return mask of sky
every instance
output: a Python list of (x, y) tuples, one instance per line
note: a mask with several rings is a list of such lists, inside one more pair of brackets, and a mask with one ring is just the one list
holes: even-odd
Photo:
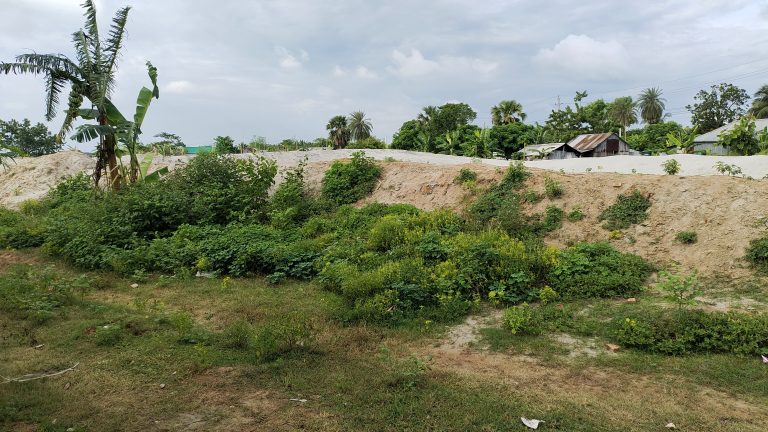
[[(229, 135), (239, 142), (263, 135), (272, 144), (286, 138), (311, 140), (326, 135), (325, 125), (332, 116), (363, 110), (372, 121), (374, 134), (388, 142), (403, 122), (416, 117), (424, 106), (458, 101), (468, 103), (478, 114), (476, 125), (490, 126), (490, 108), (503, 99), (521, 101), (530, 122), (544, 122), (557, 103), (570, 104), (576, 91), (589, 91), (588, 101), (636, 95), (646, 87), (661, 87), (671, 119), (689, 125), (691, 116), (685, 109), (697, 91), (718, 82), (732, 82), (753, 94), (761, 84), (768, 84), (768, 0), (579, 0), (485, 0), (404, 1), (318, 0), (97, 0), (98, 16), (104, 34), (116, 9), (130, 4), (127, 39), (119, 67), (114, 102), (125, 113), (132, 113), (139, 88), (149, 84), (145, 64), (148, 59), (159, 69), (160, 99), (153, 102), (144, 124), (142, 141), (151, 143), (153, 135), (163, 131), (179, 134), (188, 145), (209, 145), (217, 135)], [(79, 0), (0, 0), (0, 61), (12, 61), (15, 55), (28, 52), (73, 54), (70, 35), (84, 24)], [(43, 77), (4, 75), (0, 77), (0, 119), (23, 118), (45, 122)], [(62, 114), (48, 124), (52, 131), (59, 131)], [(68, 142), (68, 146), (89, 150), (93, 145)]]

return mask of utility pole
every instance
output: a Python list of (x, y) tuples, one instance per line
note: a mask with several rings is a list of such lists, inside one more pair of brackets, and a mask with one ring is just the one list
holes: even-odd
[(561, 100), (559, 95), (558, 94), (556, 105), (558, 113), (560, 110), (561, 112)]

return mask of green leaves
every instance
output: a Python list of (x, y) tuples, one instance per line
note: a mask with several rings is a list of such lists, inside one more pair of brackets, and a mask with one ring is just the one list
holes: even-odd
[(102, 125), (86, 124), (78, 127), (76, 133), (70, 138), (80, 143), (87, 142), (106, 135), (112, 135), (116, 133), (115, 129), (109, 125)]

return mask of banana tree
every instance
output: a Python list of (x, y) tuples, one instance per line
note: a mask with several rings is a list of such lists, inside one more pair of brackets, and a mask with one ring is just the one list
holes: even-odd
[[(122, 173), (121, 178), (128, 178), (131, 183), (137, 182), (142, 171), (137, 155), (137, 149), (138, 137), (141, 133), (141, 127), (152, 99), (159, 99), (159, 89), (157, 85), (157, 68), (153, 66), (151, 62), (147, 62), (148, 73), (153, 88), (142, 87), (137, 98), (135, 112), (132, 121), (127, 120), (119, 110), (108, 100), (106, 100), (108, 125), (87, 124), (79, 126), (76, 133), (70, 138), (78, 142), (84, 142), (107, 136), (114, 136), (118, 144), (116, 150), (116, 156), (129, 155), (129, 165), (127, 173), (120, 157), (117, 158), (119, 169)], [(96, 109), (80, 109), (79, 116), (86, 120), (95, 119), (99, 115)]]

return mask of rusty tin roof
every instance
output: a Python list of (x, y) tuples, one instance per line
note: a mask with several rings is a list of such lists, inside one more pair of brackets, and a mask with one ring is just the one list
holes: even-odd
[(593, 149), (608, 139), (615, 134), (608, 132), (610, 133), (590, 134), (586, 134), (578, 135), (566, 144), (581, 153), (589, 151)]

